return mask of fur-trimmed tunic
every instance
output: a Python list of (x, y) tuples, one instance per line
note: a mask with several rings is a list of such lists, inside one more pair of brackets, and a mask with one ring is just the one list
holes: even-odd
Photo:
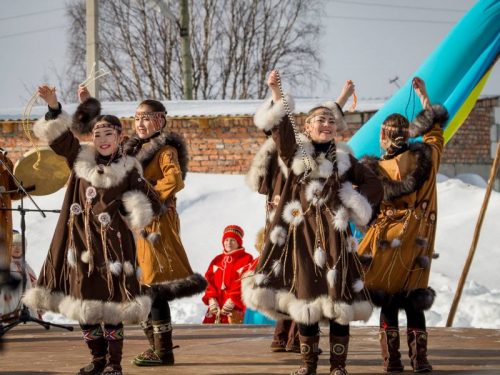
[(444, 144), (443, 132), (440, 125), (446, 120), (447, 114), (443, 107), (434, 106), (432, 110), (422, 111), (410, 126), (411, 135), (415, 136), (423, 134), (423, 142), (410, 143), (407, 150), (390, 159), (386, 160), (370, 157), (363, 158), (361, 162), (376, 172), (384, 187), (384, 197), (379, 214), (373, 224), (368, 230), (358, 248), (358, 254), (367, 266), (365, 276), (365, 285), (372, 293), (374, 303), (381, 306), (395, 296), (402, 301), (407, 298), (421, 308), (429, 308), (434, 298), (434, 291), (428, 287), (431, 261), (433, 257), (437, 212), (436, 177)]
[[(264, 248), (255, 272), (245, 275), (242, 281), (243, 299), (247, 306), (260, 311), (274, 319), (290, 318), (299, 323), (310, 325), (325, 319), (331, 319), (345, 325), (351, 321), (369, 319), (372, 309), (364, 289), (359, 262), (355, 251), (356, 243), (348, 227), (348, 221), (353, 220), (360, 225), (366, 225), (372, 218), (373, 210), (382, 198), (382, 188), (375, 175), (364, 167), (345, 149), (338, 147), (336, 151), (339, 185), (335, 182), (334, 165), (322, 151), (316, 154), (313, 143), (301, 133), (301, 139), (312, 166), (312, 171), (305, 183), (299, 183), (305, 170), (301, 152), (297, 145), (292, 128), (281, 100), (274, 104), (269, 99), (258, 110), (254, 118), (255, 124), (263, 130), (272, 130), (272, 136), (257, 154), (247, 179), (255, 189), (274, 197), (279, 196), (266, 237)], [(335, 104), (332, 109), (338, 122), (344, 120)], [(266, 179), (275, 185), (266, 191), (261, 188)], [(272, 150), (275, 146), (278, 158), (274, 160)], [(294, 105), (289, 97), (289, 105)]]
[(102, 322), (114, 324), (124, 321), (137, 322), (145, 319), (149, 313), (151, 302), (149, 297), (140, 295), (135, 243), (131, 229), (138, 232), (144, 227), (160, 212), (161, 206), (156, 194), (143, 178), (141, 164), (132, 156), (122, 156), (107, 165), (98, 164), (96, 160), (98, 153), (93, 145), (81, 144), (70, 130), (71, 118), (64, 112), (52, 120), (40, 119), (34, 126), (35, 136), (47, 141), (53, 150), (66, 158), (71, 171), (60, 215), (51, 244), (36, 287), (26, 293), (24, 301), (31, 308), (53, 311), (84, 324), (94, 324)]
[(144, 168), (144, 176), (150, 183), (158, 194), (165, 209), (164, 213), (152, 222), (145, 230), (145, 236), (137, 238), (137, 247), (138, 261), (142, 269), (141, 284), (151, 286), (164, 298), (168, 300), (189, 296), (203, 292), (206, 286), (206, 280), (202, 275), (193, 272), (180, 237), (180, 222), (176, 207), (176, 193), (184, 188), (184, 181), (187, 171), (188, 156), (186, 146), (183, 139), (175, 133), (163, 131), (158, 135), (143, 141), (136, 134), (126, 143), (125, 148), (126, 152), (136, 156)]

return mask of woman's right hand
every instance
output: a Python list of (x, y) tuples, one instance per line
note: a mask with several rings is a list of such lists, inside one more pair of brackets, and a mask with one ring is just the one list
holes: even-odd
[(281, 96), (279, 88), (278, 81), (279, 74), (277, 70), (273, 70), (269, 75), (267, 83), (269, 88), (270, 88), (272, 95), (273, 102), (276, 102), (280, 100)]
[(41, 85), (43, 86), (39, 86), (37, 90), (38, 96), (44, 100), (50, 108), (54, 109), (58, 109), (59, 107), (55, 87), (50, 87), (47, 85)]
[(91, 95), (86, 86), (80, 86), (79, 85), (77, 94), (79, 99), (79, 102), (82, 103), (92, 96)]

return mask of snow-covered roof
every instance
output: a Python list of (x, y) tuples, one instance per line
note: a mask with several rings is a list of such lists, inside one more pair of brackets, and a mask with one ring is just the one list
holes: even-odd
[[(168, 117), (199, 117), (253, 115), (256, 109), (262, 102), (261, 100), (174, 100), (172, 101), (163, 101), (168, 111)], [(139, 103), (137, 100), (132, 102), (102, 102), (102, 113), (114, 115), (121, 118), (133, 116)], [(313, 107), (332, 98), (295, 98), (295, 113), (299, 113), (306, 112)], [(362, 112), (369, 111), (375, 111), (383, 106), (385, 99), (368, 99), (358, 101), (356, 111)], [(0, 120), (18, 120), (22, 118), (24, 108), (0, 108)], [(47, 107), (40, 105), (32, 108), (30, 118), (35, 119), (39, 118), (45, 114)], [(73, 114), (78, 104), (67, 104), (63, 103), (64, 110)]]

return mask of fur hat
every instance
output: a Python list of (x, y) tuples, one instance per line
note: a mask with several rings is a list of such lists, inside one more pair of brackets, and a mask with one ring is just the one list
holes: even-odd
[(73, 116), (72, 123), (72, 128), (76, 130), (79, 134), (90, 134), (92, 131), (92, 122), (95, 118), (101, 114), (101, 104), (97, 99), (90, 97), (83, 102), (78, 106), (76, 111)]
[(228, 225), (224, 230), (222, 239), (222, 243), (224, 243), (225, 239), (228, 238), (232, 238), (236, 240), (240, 248), (242, 247), (243, 241), (244, 232), (242, 228), (236, 225)]

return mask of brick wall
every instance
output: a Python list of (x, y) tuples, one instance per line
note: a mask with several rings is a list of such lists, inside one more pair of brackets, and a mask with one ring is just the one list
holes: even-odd
[[(253, 157), (264, 140), (264, 134), (254, 126), (251, 116), (237, 116), (233, 117), (219, 116), (217, 117), (178, 117), (169, 119), (169, 127), (174, 131), (184, 135), (190, 155), (189, 170), (194, 172), (245, 174)], [(490, 129), (494, 122), (494, 107), (499, 105), (499, 97), (479, 100), (468, 119), (466, 125), (460, 129), (446, 147), (442, 163), (449, 165), (457, 164), (484, 165), (491, 164), (490, 149)], [(21, 121), (0, 121), (0, 147), (5, 148), (9, 153), (9, 157), (14, 161), (32, 148), (23, 132)], [(340, 136), (338, 140), (348, 140), (355, 131), (372, 116), (374, 112), (362, 112), (345, 115), (350, 129)], [(133, 118), (122, 119), (127, 134), (131, 134), (133, 130)], [(305, 119), (305, 115), (296, 115), (296, 121), (301, 127)]]

